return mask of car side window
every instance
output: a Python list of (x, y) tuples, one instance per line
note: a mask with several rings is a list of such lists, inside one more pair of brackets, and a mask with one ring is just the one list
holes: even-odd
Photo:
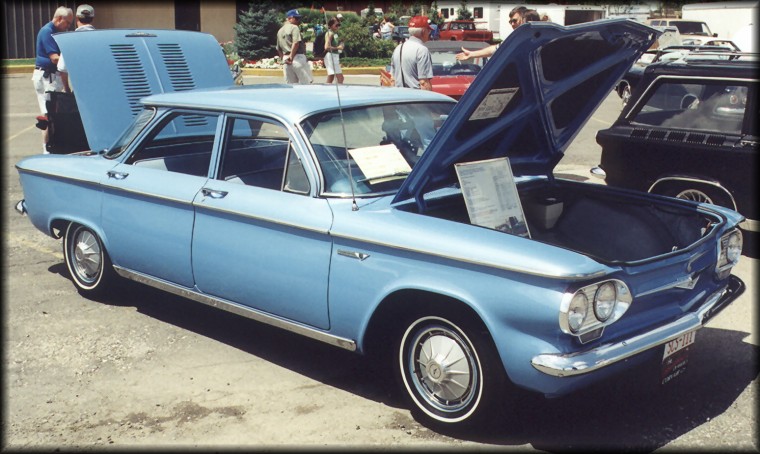
[(632, 119), (633, 123), (659, 127), (718, 132), (733, 134), (741, 134), (747, 99), (748, 86), (730, 85), (726, 83), (687, 83), (666, 80), (655, 87), (648, 96), (644, 103)]
[(303, 166), (292, 145), (286, 129), (280, 124), (255, 118), (230, 117), (228, 121), (223, 147), (221, 164), (218, 179), (240, 184), (290, 192), (305, 194), (309, 192), (310, 186)]
[(218, 114), (179, 113), (171, 114), (159, 123), (131, 156), (127, 159), (126, 164), (198, 176), (208, 176), (218, 118)]

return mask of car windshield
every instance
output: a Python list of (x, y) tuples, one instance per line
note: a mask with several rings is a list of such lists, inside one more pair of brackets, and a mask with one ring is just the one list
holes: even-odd
[(409, 103), (361, 107), (341, 112), (337, 110), (317, 114), (303, 121), (302, 126), (319, 162), (324, 180), (324, 193), (328, 195), (345, 196), (353, 192), (356, 196), (387, 194), (397, 191), (426, 148), (454, 105), (448, 102), (438, 103)]
[(449, 50), (431, 50), (431, 58), (433, 65), (433, 76), (444, 76), (465, 75), (474, 76), (478, 74), (487, 60), (487, 58), (474, 58), (469, 60), (465, 63), (461, 62), (456, 59), (456, 54), (462, 49), (453, 49)]
[(124, 150), (132, 141), (155, 114), (155, 108), (146, 108), (135, 118), (133, 122), (122, 134), (116, 142), (109, 149), (105, 150), (105, 157), (111, 159), (115, 158), (121, 155)]

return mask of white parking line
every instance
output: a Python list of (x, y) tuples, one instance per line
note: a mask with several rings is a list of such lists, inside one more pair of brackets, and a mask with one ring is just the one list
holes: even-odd
[(22, 130), (14, 135), (9, 137), (7, 140), (9, 142), (18, 137), (22, 135), (28, 131), (36, 127), (33, 125), (27, 128)]

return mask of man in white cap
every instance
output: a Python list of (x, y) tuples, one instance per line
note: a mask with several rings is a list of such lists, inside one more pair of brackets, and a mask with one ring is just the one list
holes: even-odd
[(297, 9), (291, 9), (286, 14), (286, 22), (279, 30), (277, 34), (277, 52), (283, 63), (284, 74), (286, 83), (310, 84), (313, 80), (312, 72), (306, 57), (305, 43), (302, 37), (299, 26), (301, 17)]
[[(74, 31), (82, 31), (95, 30), (95, 28), (92, 24), (95, 15), (93, 7), (87, 4), (78, 5), (76, 12), (76, 23), (77, 27)], [(57, 69), (60, 74), (64, 92), (71, 93), (71, 89), (69, 82), (68, 74), (63, 56), (62, 54), (58, 60)]]

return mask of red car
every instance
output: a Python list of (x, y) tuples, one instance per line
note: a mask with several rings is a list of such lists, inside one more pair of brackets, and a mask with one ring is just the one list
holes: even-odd
[(460, 41), (480, 41), (489, 43), (493, 41), (493, 33), (489, 30), (477, 29), (474, 21), (460, 20), (462, 21), (450, 21), (446, 22), (439, 27), (439, 40)]
[[(447, 95), (457, 100), (461, 97), (489, 58), (477, 58), (462, 62), (456, 60), (455, 56), (464, 47), (469, 50), (476, 50), (489, 46), (485, 42), (472, 42), (462, 43), (447, 41), (429, 41), (424, 44), (430, 51), (433, 64), (433, 78), (431, 82), (433, 91)], [(389, 66), (384, 70), (380, 69), (380, 86), (392, 86), (393, 84)]]

